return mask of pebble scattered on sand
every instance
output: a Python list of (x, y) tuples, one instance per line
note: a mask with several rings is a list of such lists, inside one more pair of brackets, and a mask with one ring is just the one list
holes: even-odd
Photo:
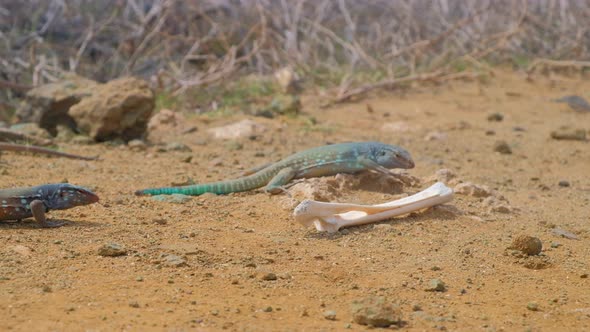
[(323, 314), (324, 318), (328, 320), (336, 320), (336, 311), (332, 310), (327, 310), (323, 312)]
[(431, 279), (428, 283), (426, 289), (425, 287), (425, 291), (438, 292), (443, 292), (446, 290), (446, 286), (444, 282), (440, 279)]
[(122, 256), (127, 254), (127, 250), (122, 245), (115, 243), (108, 243), (101, 246), (98, 250), (98, 255), (105, 257), (113, 257)]
[(532, 256), (540, 254), (542, 250), (542, 243), (540, 239), (536, 237), (525, 235), (520, 235), (515, 237), (512, 242), (508, 249), (519, 250), (527, 255)]
[(498, 152), (502, 154), (512, 154), (512, 150), (506, 141), (496, 141), (494, 145), (494, 151)]
[(503, 114), (496, 112), (497, 113), (492, 113), (488, 115), (487, 120), (491, 122), (501, 122), (504, 118)]

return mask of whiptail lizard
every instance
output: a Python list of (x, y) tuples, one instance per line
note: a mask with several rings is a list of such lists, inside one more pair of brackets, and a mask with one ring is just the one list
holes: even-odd
[(0, 142), (0, 151), (7, 151), (28, 152), (41, 154), (74, 159), (89, 160), (94, 160), (99, 159), (96, 157), (88, 157), (66, 153), (53, 150), (46, 148), (41, 147), (32, 145), (26, 145), (11, 143), (4, 143)]
[(224, 181), (177, 187), (169, 187), (145, 189), (136, 191), (136, 195), (182, 194), (189, 195), (200, 195), (205, 193), (226, 194), (251, 190), (265, 186), (265, 191), (274, 194), (284, 191), (283, 186), (293, 179), (316, 177), (332, 175), (340, 173), (354, 173), (368, 170), (390, 175), (389, 169), (398, 168), (408, 169), (414, 167), (414, 163), (409, 153), (401, 147), (375, 142), (356, 142), (330, 145), (313, 148), (292, 155), (276, 163), (260, 167), (252, 171), (252, 174), (236, 179)]
[(27, 187), (7, 189), (0, 189), (0, 220), (20, 220), (26, 218), (33, 217), (39, 223), (41, 227), (59, 227), (64, 223), (46, 221), (45, 213), (51, 210), (59, 210), (72, 208), (77, 206), (86, 205), (98, 202), (99, 197), (87, 189), (66, 183), (61, 183), (57, 184), (49, 184), (32, 187)]

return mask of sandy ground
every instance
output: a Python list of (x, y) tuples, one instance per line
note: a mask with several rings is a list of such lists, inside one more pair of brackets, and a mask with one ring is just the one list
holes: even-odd
[[(166, 330), (309, 331), (364, 330), (369, 328), (352, 322), (351, 302), (372, 295), (384, 296), (401, 307), (405, 330), (561, 331), (590, 330), (590, 143), (582, 141), (553, 140), (549, 133), (563, 125), (590, 130), (590, 114), (575, 113), (565, 105), (549, 102), (553, 98), (575, 93), (589, 99), (590, 81), (566, 78), (527, 80), (521, 74), (499, 72), (489, 83), (458, 82), (401, 93), (397, 92), (325, 109), (318, 108), (313, 97), (304, 98), (304, 110), (319, 120), (312, 128), (303, 119), (254, 119), (268, 128), (254, 140), (247, 138), (227, 143), (210, 138), (206, 128), (231, 123), (245, 118), (188, 118), (198, 131), (168, 140), (187, 144), (193, 152), (159, 152), (157, 145), (138, 152), (123, 146), (62, 144), (64, 151), (102, 156), (100, 161), (81, 161), (6, 153), (2, 155), (1, 187), (27, 186), (64, 181), (92, 188), (102, 198), (99, 204), (50, 213), (54, 220), (67, 220), (66, 227), (40, 230), (33, 221), (0, 224), (0, 330), (102, 331), (123, 330)], [(417, 167), (407, 172), (423, 181), (402, 191), (413, 194), (433, 183), (428, 180), (439, 168), (451, 169), (460, 180), (487, 186), (503, 196), (512, 209), (511, 213), (491, 212), (482, 198), (459, 194), (446, 206), (373, 225), (355, 227), (328, 236), (294, 223), (285, 195), (270, 196), (260, 191), (221, 196), (205, 195), (182, 204), (166, 203), (131, 194), (136, 189), (185, 181), (213, 181), (239, 175), (239, 170), (276, 160), (300, 150), (328, 143), (373, 140), (400, 145), (411, 151)], [(516, 236), (523, 234), (539, 237), (544, 249), (539, 257), (518, 257), (505, 250)], [(393, 193), (345, 189), (335, 199), (364, 203), (382, 202), (400, 195)], [(126, 247), (127, 256), (101, 257), (97, 250), (108, 242)], [(445, 292), (428, 292), (424, 290), (433, 277), (445, 282)], [(497, 140), (506, 140), (513, 154), (493, 152)], [(578, 239), (563, 238), (553, 233), (555, 227), (575, 234)], [(488, 115), (498, 112), (504, 116), (503, 122), (488, 122)], [(177, 255), (186, 262), (175, 267), (168, 255)], [(325, 319), (324, 311), (335, 310), (336, 320)], [(276, 274), (276, 280), (263, 280), (268, 273)], [(557, 184), (562, 180), (570, 182), (568, 188)]]

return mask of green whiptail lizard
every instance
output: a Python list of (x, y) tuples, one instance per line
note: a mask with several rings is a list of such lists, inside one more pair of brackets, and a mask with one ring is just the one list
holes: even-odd
[(248, 191), (265, 186), (265, 191), (274, 194), (284, 191), (283, 186), (293, 179), (316, 177), (334, 175), (340, 173), (354, 173), (368, 170), (390, 175), (389, 169), (398, 168), (409, 169), (414, 167), (414, 163), (409, 153), (401, 147), (375, 142), (356, 142), (354, 143), (344, 143), (317, 147), (294, 154), (276, 163), (259, 167), (251, 174), (237, 179), (178, 187), (168, 187), (144, 189), (136, 191), (136, 195), (184, 194), (189, 195), (200, 195), (205, 193), (226, 194), (236, 192)]

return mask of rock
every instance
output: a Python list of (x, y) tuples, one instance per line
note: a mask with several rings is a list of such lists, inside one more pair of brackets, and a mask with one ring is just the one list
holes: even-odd
[(538, 311), (539, 309), (539, 307), (537, 303), (535, 302), (529, 302), (527, 305), (527, 309), (531, 311)]
[(449, 169), (438, 169), (433, 176), (429, 177), (429, 181), (435, 181), (439, 182), (448, 183), (452, 180), (456, 178), (456, 176), (454, 172)]
[(187, 195), (181, 194), (172, 194), (170, 195), (159, 195), (151, 196), (151, 199), (157, 201), (171, 203), (179, 204), (183, 204), (191, 200), (192, 198), (193, 197)]
[(513, 208), (504, 200), (495, 196), (489, 196), (483, 200), (482, 205), (488, 207), (488, 212), (509, 213), (513, 212)]
[(332, 310), (327, 310), (323, 312), (323, 315), (325, 319), (334, 321), (335, 319), (336, 321), (336, 311)]
[(10, 248), (14, 253), (15, 253), (20, 255), (24, 257), (30, 257), (32, 254), (33, 250), (29, 247), (22, 245), (15, 245)]
[(540, 254), (542, 250), (542, 244), (541, 240), (535, 237), (530, 236), (526, 235), (520, 235), (513, 239), (511, 245), (507, 248), (510, 249), (517, 250), (522, 252), (527, 255), (532, 256)]
[(126, 141), (142, 137), (146, 129), (148, 121), (153, 111), (155, 103), (154, 95), (147, 82), (131, 77), (124, 77), (95, 87), (91, 95), (84, 98), (79, 102), (69, 108), (68, 113), (75, 121), (81, 131), (87, 134), (96, 141), (105, 141), (120, 138)]
[(447, 139), (448, 138), (448, 134), (444, 132), (438, 131), (431, 131), (433, 132), (429, 132), (424, 138), (425, 141), (442, 141)]
[(496, 112), (497, 113), (492, 113), (488, 115), (487, 120), (491, 122), (500, 122), (502, 121), (504, 117), (503, 114)]
[(507, 142), (503, 141), (496, 141), (493, 148), (495, 152), (498, 152), (502, 154), (512, 154), (512, 151), (510, 147)]
[(431, 279), (428, 283), (427, 288), (426, 286), (425, 291), (429, 291), (433, 292), (434, 291), (439, 292), (443, 292), (446, 290), (446, 286), (444, 282), (442, 280), (438, 279)]
[(570, 185), (570, 183), (568, 181), (564, 180), (560, 180), (558, 183), (559, 186), (562, 187), (569, 187)]
[(464, 182), (466, 183), (461, 183), (455, 186), (454, 191), (455, 193), (465, 195), (476, 197), (487, 197), (492, 195), (493, 193), (487, 186), (477, 185), (470, 182)]
[(77, 127), (75, 120), (68, 113), (69, 108), (78, 103), (84, 98), (90, 96), (99, 83), (93, 81), (70, 73), (58, 82), (42, 85), (33, 89), (28, 92), (24, 101), (16, 112), (16, 117), (18, 122), (32, 122), (51, 133), (54, 137), (57, 133), (56, 127), (59, 123), (73, 129)]
[(398, 306), (390, 302), (387, 298), (379, 296), (371, 296), (360, 300), (353, 301), (351, 308), (354, 322), (361, 325), (367, 325), (377, 327), (388, 327), (392, 325), (402, 326), (402, 312)]
[(190, 147), (183, 143), (177, 142), (171, 142), (162, 147), (157, 151), (164, 152), (176, 151), (179, 152), (192, 152), (192, 150)]
[(221, 139), (235, 139), (243, 137), (248, 137), (262, 134), (267, 130), (266, 126), (251, 120), (246, 119), (226, 126), (212, 128), (207, 131), (212, 134), (214, 138)]
[(179, 267), (186, 266), (187, 264), (186, 260), (184, 258), (177, 255), (171, 254), (165, 254), (161, 257), (164, 265), (171, 267)]
[(147, 144), (142, 140), (138, 139), (134, 139), (127, 142), (127, 146), (132, 150), (137, 151), (143, 151), (147, 149)]
[(550, 136), (554, 139), (561, 140), (575, 140), (582, 141), (586, 140), (586, 131), (583, 129), (574, 128), (566, 127), (562, 127), (559, 129), (551, 132)]
[(261, 276), (261, 280), (266, 281), (273, 281), (278, 279), (276, 275), (277, 274), (275, 274), (271, 272), (267, 272), (269, 273), (265, 273)]
[(122, 256), (127, 254), (127, 250), (121, 245), (116, 243), (107, 243), (98, 249), (98, 255), (105, 257), (113, 257)]
[(577, 235), (573, 233), (563, 229), (557, 227), (552, 229), (552, 233), (557, 236), (563, 237), (569, 239), (577, 240), (579, 239)]

